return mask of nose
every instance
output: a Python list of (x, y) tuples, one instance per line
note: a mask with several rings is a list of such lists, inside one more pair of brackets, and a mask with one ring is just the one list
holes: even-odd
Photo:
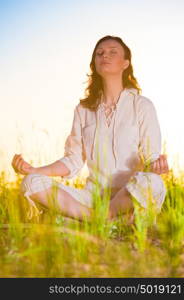
[(104, 58), (109, 56), (105, 53), (103, 55)]

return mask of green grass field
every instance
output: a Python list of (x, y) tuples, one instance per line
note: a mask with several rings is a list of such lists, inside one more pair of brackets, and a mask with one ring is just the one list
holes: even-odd
[[(5, 173), (1, 172), (0, 184), (0, 277), (184, 277), (184, 256), (183, 252), (184, 240), (184, 192), (183, 173), (178, 177), (174, 177), (172, 168), (168, 174), (161, 175), (167, 189), (167, 195), (160, 214), (156, 216), (152, 209), (145, 211), (140, 209), (134, 198), (135, 208), (135, 221), (133, 225), (128, 225), (125, 217), (120, 217), (112, 221), (107, 221), (108, 196), (102, 201), (99, 196), (98, 189), (94, 193), (95, 210), (92, 222), (86, 221), (82, 222), (63, 217), (54, 210), (45, 210), (39, 216), (33, 215), (30, 219), (30, 206), (27, 200), (20, 193), (20, 183), (23, 177), (22, 175), (17, 175), (17, 180), (11, 183), (7, 182)], [(75, 187), (81, 188), (83, 184), (77, 177)]]

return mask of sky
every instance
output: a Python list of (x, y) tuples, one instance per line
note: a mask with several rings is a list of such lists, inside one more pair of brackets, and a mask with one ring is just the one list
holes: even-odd
[(0, 154), (1, 160), (0, 171), (5, 170), (12, 179), (14, 175), (11, 163), (14, 154), (22, 153), (23, 158), (27, 161), (32, 163), (35, 167), (49, 164), (62, 157), (64, 152), (64, 143), (71, 129), (74, 108), (82, 97), (87, 86), (87, 75), (93, 50), (98, 40), (105, 35), (119, 35), (131, 50), (134, 73), (142, 89), (142, 94), (148, 98), (154, 103), (159, 120), (162, 136), (162, 143), (166, 144), (169, 164), (170, 167), (182, 169), (184, 165), (184, 140), (182, 134), (184, 130), (183, 113), (184, 109), (183, 78), (184, 61), (183, 57), (184, 49), (183, 35), (184, 31), (184, 2), (179, 0), (171, 1), (131, 0), (127, 1), (111, 0), (99, 1), (69, 0), (65, 1), (51, 0), (15, 1), (0, 1), (0, 125)]

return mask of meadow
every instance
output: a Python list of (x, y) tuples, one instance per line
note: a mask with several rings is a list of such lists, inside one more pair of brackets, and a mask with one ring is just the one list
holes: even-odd
[[(184, 173), (179, 174), (176, 178), (172, 169), (168, 173), (162, 175), (167, 191), (166, 198), (160, 213), (156, 214), (151, 207), (146, 211), (140, 208), (135, 199), (135, 218), (134, 223), (128, 224), (126, 218), (122, 216), (107, 222), (107, 210), (109, 202), (108, 190), (104, 199), (100, 199), (98, 185), (94, 192), (94, 215), (91, 222), (87, 220), (82, 222), (64, 217), (56, 210), (42, 209), (42, 213), (36, 215), (27, 200), (20, 192), (20, 185), (23, 175), (16, 174), (16, 180), (12, 182), (7, 181), (5, 172), (1, 172), (0, 179), (0, 277), (107, 277), (184, 277), (184, 255), (183, 251), (184, 243)], [(78, 188), (82, 188), (85, 181), (81, 178), (76, 178), (73, 184)], [(64, 184), (70, 185), (69, 181), (65, 179)]]

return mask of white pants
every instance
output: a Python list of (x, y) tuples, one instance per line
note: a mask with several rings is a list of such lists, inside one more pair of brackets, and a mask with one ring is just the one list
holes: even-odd
[[(136, 200), (140, 203), (142, 207), (146, 208), (147, 206), (150, 190), (151, 188), (151, 193), (156, 204), (158, 210), (160, 210), (165, 198), (166, 193), (166, 189), (163, 182), (161, 176), (154, 173), (148, 172), (136, 172), (136, 174), (132, 176), (126, 185), (126, 187), (130, 194), (133, 195)], [(80, 189), (65, 185), (63, 183), (59, 183), (51, 177), (39, 174), (29, 174), (24, 177), (21, 183), (21, 191), (23, 194), (33, 206), (35, 206), (34, 201), (29, 197), (31, 194), (39, 192), (49, 188), (53, 185), (57, 186), (60, 189), (62, 189), (69, 193), (75, 200), (89, 207), (93, 207), (93, 199), (91, 189), (88, 189), (87, 186), (82, 189)]]

